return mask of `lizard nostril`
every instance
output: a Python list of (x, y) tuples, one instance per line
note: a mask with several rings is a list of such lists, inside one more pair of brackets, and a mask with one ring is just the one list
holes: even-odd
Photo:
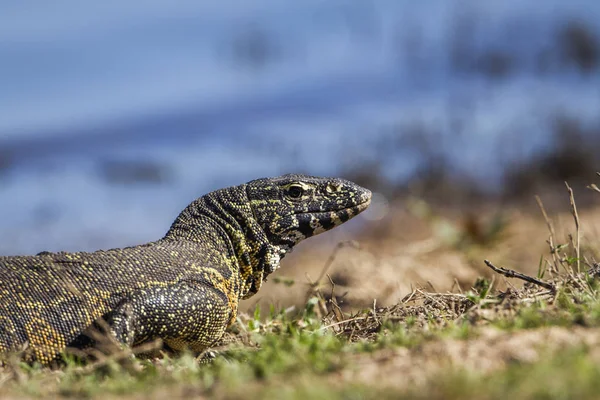
[(326, 192), (332, 194), (332, 193), (336, 193), (342, 190), (342, 186), (338, 184), (333, 183), (329, 183), (326, 188)]

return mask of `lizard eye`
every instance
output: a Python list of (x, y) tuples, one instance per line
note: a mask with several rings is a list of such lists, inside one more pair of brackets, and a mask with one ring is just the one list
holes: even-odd
[(288, 188), (288, 195), (292, 198), (296, 199), (300, 198), (304, 194), (304, 190), (302, 186), (298, 185), (293, 185)]

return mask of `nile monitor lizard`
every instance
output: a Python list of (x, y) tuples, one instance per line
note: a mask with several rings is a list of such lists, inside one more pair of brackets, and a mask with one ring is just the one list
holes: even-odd
[(257, 293), (266, 277), (279, 267), (279, 260), (299, 241), (338, 226), (367, 208), (371, 198), (371, 192), (347, 180), (299, 175), (286, 175), (281, 177), (258, 179), (242, 185), (214, 191), (194, 201), (180, 213), (165, 236), (158, 241), (136, 246), (88, 253), (44, 252), (34, 256), (0, 256), (0, 354), (29, 347), (34, 360), (47, 364), (80, 338), (84, 331), (101, 318), (107, 322), (111, 332), (119, 342), (131, 346), (160, 337), (173, 350), (187, 349), (201, 351), (220, 339), (226, 328), (236, 319), (239, 301)]

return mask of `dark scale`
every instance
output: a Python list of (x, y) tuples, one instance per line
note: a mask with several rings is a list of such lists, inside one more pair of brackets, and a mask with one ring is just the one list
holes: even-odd
[(337, 226), (366, 209), (371, 199), (369, 191), (351, 182), (335, 178), (322, 178), (300, 175), (287, 175), (279, 177), (254, 180), (246, 184), (215, 191), (196, 200), (183, 210), (164, 237), (158, 241), (138, 246), (88, 253), (42, 252), (35, 256), (0, 257), (0, 354), (20, 350), (29, 345), (34, 359), (44, 363), (52, 361), (68, 346), (84, 346), (90, 343), (85, 338), (86, 331), (104, 321), (109, 331), (119, 342), (131, 346), (159, 338), (174, 350), (202, 351), (220, 339), (227, 326), (236, 319), (239, 300), (254, 295), (268, 275), (278, 268), (280, 259), (299, 241)]

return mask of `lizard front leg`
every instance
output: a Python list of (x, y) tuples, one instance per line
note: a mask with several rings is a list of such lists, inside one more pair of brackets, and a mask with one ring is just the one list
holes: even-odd
[(221, 338), (230, 319), (231, 311), (225, 294), (210, 286), (197, 282), (183, 282), (178, 284), (162, 287), (154, 287), (142, 290), (134, 294), (128, 301), (123, 303), (108, 316), (107, 320), (112, 332), (119, 342), (130, 346), (143, 343), (160, 337), (172, 350), (182, 350), (187, 348), (193, 351), (202, 351)]

